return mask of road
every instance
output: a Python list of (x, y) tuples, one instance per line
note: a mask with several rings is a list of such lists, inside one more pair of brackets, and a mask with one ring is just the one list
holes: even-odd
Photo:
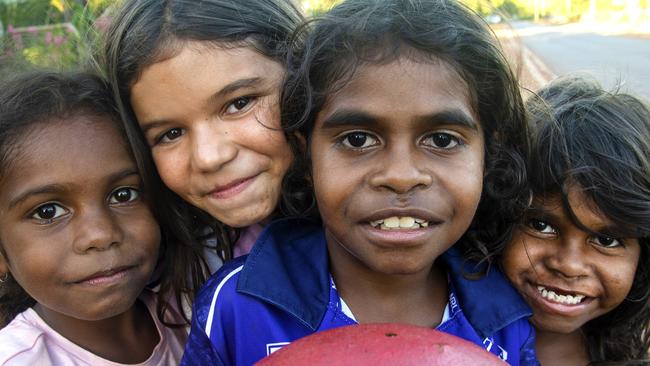
[(512, 24), (521, 40), (533, 53), (539, 57), (554, 74), (559, 75), (577, 72), (587, 72), (594, 76), (607, 88), (611, 89), (620, 82), (622, 91), (637, 93), (650, 100), (650, 36), (642, 37), (635, 37), (607, 34), (607, 27), (600, 28), (578, 24), (573, 24), (554, 26), (546, 26), (523, 22), (516, 22)]

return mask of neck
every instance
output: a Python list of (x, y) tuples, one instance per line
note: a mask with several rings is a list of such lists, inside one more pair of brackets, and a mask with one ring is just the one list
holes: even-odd
[(579, 329), (572, 333), (567, 334), (552, 332), (536, 329), (536, 348), (538, 359), (542, 365), (553, 365), (564, 366), (587, 365), (590, 361), (587, 345), (583, 334)]
[(434, 264), (430, 267), (418, 273), (412, 274), (389, 274), (379, 273), (363, 266), (345, 264), (346, 259), (336, 258), (336, 254), (331, 253), (331, 271), (339, 294), (348, 305), (359, 323), (377, 323), (396, 322), (428, 327), (434, 327), (440, 324), (448, 298), (448, 285), (445, 270)]
[(128, 364), (144, 362), (149, 358), (160, 339), (158, 331), (150, 313), (144, 304), (138, 300), (128, 311), (110, 318), (95, 321), (81, 320), (48, 309), (37, 303), (33, 308), (47, 324), (61, 335), (77, 345), (100, 357), (114, 362)]

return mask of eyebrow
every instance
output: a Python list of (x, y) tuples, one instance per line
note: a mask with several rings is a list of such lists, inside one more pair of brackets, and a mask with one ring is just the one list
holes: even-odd
[[(264, 80), (259, 77), (253, 77), (251, 78), (239, 79), (225, 86), (221, 89), (217, 91), (208, 98), (209, 102), (215, 101), (240, 89), (247, 88), (251, 87), (262, 82)], [(145, 135), (148, 131), (169, 123), (169, 120), (162, 119), (156, 120), (148, 121), (140, 123), (140, 127)]]
[[(550, 211), (540, 207), (532, 207), (526, 210), (526, 217), (529, 218), (531, 217), (543, 220), (555, 225), (559, 225), (566, 220), (583, 231), (599, 236), (609, 236), (617, 238), (623, 238), (629, 236), (629, 235), (623, 232), (615, 223), (611, 222), (605, 223), (600, 225), (595, 229), (590, 228), (578, 221), (575, 221), (570, 214), (565, 212), (566, 217), (563, 217)], [(564, 210), (563, 206), (561, 210)]]
[[(380, 119), (372, 114), (356, 110), (343, 109), (335, 112), (325, 119), (321, 127), (323, 129), (327, 129), (338, 128), (346, 126), (371, 126), (377, 124)], [(418, 117), (417, 122), (424, 125), (457, 125), (475, 130), (479, 129), (478, 123), (469, 115), (460, 109), (450, 109)]]
[[(23, 191), (10, 201), (8, 207), (10, 209), (16, 206), (22, 202), (33, 196), (48, 194), (54, 194), (63, 192), (68, 189), (66, 184), (47, 184)], [(140, 176), (136, 170), (128, 168), (117, 172), (108, 177), (108, 182), (113, 183), (134, 175)]]

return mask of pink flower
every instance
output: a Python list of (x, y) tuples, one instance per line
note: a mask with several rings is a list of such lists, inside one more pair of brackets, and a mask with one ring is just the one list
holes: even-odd
[(46, 43), (47, 44), (48, 44), (52, 43), (53, 37), (53, 36), (52, 32), (48, 31), (45, 35), (44, 39)]
[(63, 36), (57, 35), (58, 36), (54, 36), (53, 43), (54, 41), (54, 45), (58, 46), (64, 43), (65, 39)]
[(15, 32), (15, 28), (11, 25), (8, 25), (7, 30), (9, 34), (10, 32), (10, 34)]

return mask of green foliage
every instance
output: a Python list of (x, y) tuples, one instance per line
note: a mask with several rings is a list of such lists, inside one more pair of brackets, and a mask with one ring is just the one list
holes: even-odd
[(0, 5), (0, 16), (5, 27), (4, 35), (0, 41), (0, 74), (12, 73), (18, 69), (35, 68), (43, 68), (65, 70), (77, 69), (88, 65), (92, 60), (92, 56), (99, 40), (99, 32), (96, 25), (99, 17), (114, 1), (110, 0), (28, 0), (12, 3), (4, 0)]

